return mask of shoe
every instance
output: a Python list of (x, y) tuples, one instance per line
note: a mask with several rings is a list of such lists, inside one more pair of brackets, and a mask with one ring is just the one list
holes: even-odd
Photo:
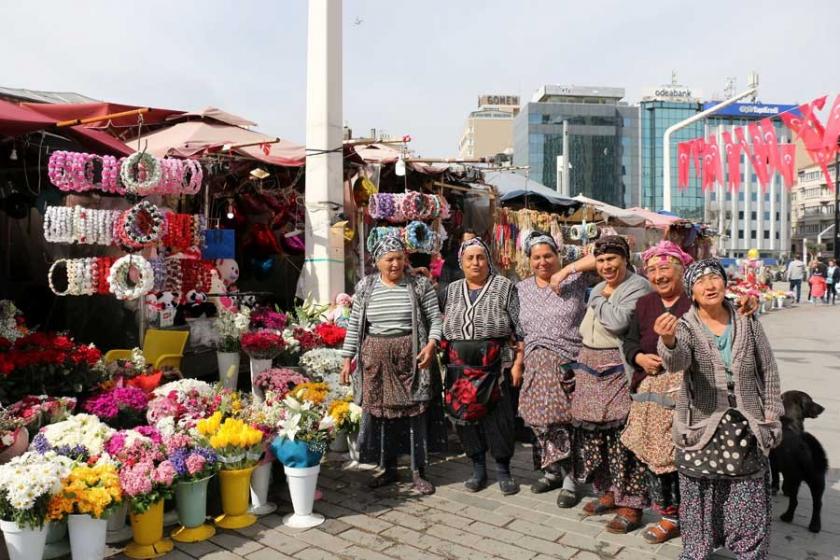
[(487, 480), (486, 476), (481, 478), (473, 476), (464, 483), (465, 488), (471, 492), (477, 492), (483, 489), (487, 486)]
[(386, 469), (385, 471), (373, 477), (368, 484), (369, 488), (376, 489), (398, 482), (399, 476), (396, 469)]
[(556, 477), (549, 478), (545, 476), (542, 476), (531, 485), (530, 489), (532, 493), (537, 494), (543, 493), (562, 487), (563, 482), (562, 478)]
[(642, 535), (645, 541), (651, 544), (661, 544), (680, 536), (680, 525), (668, 519), (662, 518), (657, 524), (647, 529)]
[(641, 520), (642, 516), (642, 510), (633, 508), (619, 507), (614, 518), (607, 524), (606, 529), (608, 532), (616, 534), (626, 534), (642, 526)]
[(610, 512), (616, 509), (613, 493), (607, 492), (599, 498), (592, 500), (585, 505), (583, 509), (585, 516), (589, 516), (602, 515)]
[(421, 494), (426, 495), (431, 495), (435, 493), (435, 486), (431, 482), (426, 479), (420, 471), (413, 471), (413, 488)]
[(558, 494), (557, 501), (557, 505), (559, 508), (566, 509), (571, 508), (575, 506), (580, 502), (580, 498), (578, 497), (577, 493), (566, 489), (561, 489)]
[(517, 494), (520, 490), (520, 486), (515, 480), (511, 479), (504, 479), (499, 481), (499, 486), (502, 494), (506, 496), (511, 495)]

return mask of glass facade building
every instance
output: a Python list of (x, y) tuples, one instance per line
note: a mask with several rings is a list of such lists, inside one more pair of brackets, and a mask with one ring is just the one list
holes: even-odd
[[(571, 197), (579, 194), (621, 207), (639, 205), (639, 149), (638, 108), (619, 104), (624, 91), (617, 88), (561, 88), (557, 86), (545, 86), (535, 99), (524, 106), (514, 121), (514, 165), (528, 165), (528, 176), (552, 188), (557, 188), (558, 156), (563, 156), (563, 139), (564, 121), (568, 131), (569, 187), (567, 191)], [(553, 94), (547, 88), (559, 90)]]

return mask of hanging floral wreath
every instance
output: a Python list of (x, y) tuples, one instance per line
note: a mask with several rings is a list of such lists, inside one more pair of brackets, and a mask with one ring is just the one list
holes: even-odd
[(128, 246), (132, 248), (140, 248), (154, 244), (159, 241), (162, 235), (165, 222), (164, 216), (157, 206), (145, 200), (136, 204), (125, 212), (120, 222), (120, 239)]
[(150, 193), (155, 186), (160, 182), (162, 175), (162, 167), (158, 159), (150, 154), (143, 152), (136, 152), (126, 158), (122, 163), (120, 171), (120, 177), (127, 193), (144, 195)]
[(408, 252), (412, 252), (429, 253), (433, 252), (435, 241), (435, 235), (429, 226), (423, 222), (419, 221), (412, 221), (405, 227), (404, 238)]
[[(138, 255), (127, 255), (120, 258), (112, 265), (108, 275), (108, 281), (111, 293), (121, 300), (133, 300), (143, 296), (150, 292), (154, 285), (154, 271), (149, 261)], [(133, 284), (130, 275), (132, 269), (136, 270), (139, 276)]]

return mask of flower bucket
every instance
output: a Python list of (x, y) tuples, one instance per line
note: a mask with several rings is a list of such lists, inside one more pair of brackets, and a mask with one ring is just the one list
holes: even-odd
[(179, 542), (193, 542), (204, 541), (215, 535), (215, 528), (211, 525), (205, 523), (206, 519), (207, 489), (211, 476), (197, 481), (177, 482), (175, 489), (176, 506), (180, 525), (171, 535), (172, 539)]
[(70, 553), (70, 544), (67, 538), (67, 519), (59, 521), (49, 521), (47, 529), (46, 543), (42, 559), (49, 560), (65, 556)]
[(217, 352), (217, 360), (219, 373), (219, 377), (223, 387), (234, 390), (237, 388), (240, 363), (240, 356), (239, 352)]
[(264, 359), (250, 358), (250, 374), (252, 393), (259, 402), (264, 402), (264, 394), (262, 390), (257, 387), (255, 382), (258, 374), (272, 367), (272, 359)]
[(4, 521), (0, 521), (0, 529), (4, 534), (6, 546), (10, 560), (41, 560), (44, 552), (47, 534), (47, 524), (40, 528), (33, 529), (26, 527), (20, 527), (16, 522)]
[(329, 447), (330, 451), (340, 453), (344, 453), (348, 452), (348, 446), (347, 431), (341, 430), (336, 432), (334, 440), (331, 442)]
[(133, 540), (126, 546), (124, 553), (127, 557), (138, 559), (147, 559), (161, 557), (173, 549), (172, 540), (163, 538), (163, 500), (159, 500), (145, 512), (141, 514), (130, 513)]
[(353, 464), (358, 464), (359, 460), (358, 437), (358, 431), (354, 431), (347, 434), (348, 448), (348, 452), (350, 460)]
[(248, 512), (249, 498), (249, 491), (251, 476), (254, 467), (232, 470), (222, 469), (219, 473), (223, 514), (216, 518), (215, 522), (218, 527), (229, 529), (240, 529), (253, 525), (257, 519), (255, 515)]
[(319, 464), (312, 467), (302, 468), (284, 466), (290, 496), (293, 504), (294, 513), (283, 517), (283, 525), (292, 528), (310, 528), (322, 524), (325, 520), (323, 515), (312, 512), (314, 503), (316, 486), (320, 469)]
[(68, 523), (72, 559), (100, 559), (104, 557), (106, 543), (107, 519), (96, 519), (87, 514), (80, 515), (74, 514), (68, 516)]
[(29, 443), (29, 435), (28, 430), (24, 427), (20, 427), (15, 435), (15, 439), (11, 445), (0, 453), (0, 464), (4, 464), (8, 462), (13, 458), (23, 454), (27, 450)]
[(250, 487), (251, 506), (249, 512), (259, 516), (263, 516), (272, 513), (277, 510), (277, 505), (268, 501), (268, 493), (271, 480), (272, 460), (267, 460), (257, 465), (251, 476)]
[(322, 456), (321, 452), (313, 451), (305, 442), (298, 440), (290, 440), (284, 437), (277, 437), (272, 442), (270, 446), (271, 451), (276, 458), (285, 466), (299, 468), (311, 467), (320, 464)]
[(107, 521), (106, 543), (112, 543), (121, 542), (127, 540), (131, 537), (131, 529), (126, 522), (128, 510), (128, 500), (124, 499), (121, 504), (116, 507), (112, 512)]
[(774, 306), (778, 309), (780, 309), (784, 308), (786, 299), (785, 297), (777, 297), (776, 300), (776, 306)]

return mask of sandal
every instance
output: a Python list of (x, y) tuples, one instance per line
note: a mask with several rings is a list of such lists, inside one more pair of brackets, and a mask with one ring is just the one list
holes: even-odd
[(641, 520), (642, 514), (642, 510), (631, 508), (621, 507), (617, 509), (615, 517), (607, 524), (606, 529), (608, 532), (616, 534), (626, 534), (642, 526)]
[(593, 516), (606, 514), (616, 509), (613, 493), (606, 493), (599, 498), (592, 500), (586, 504), (583, 509), (585, 516)]
[(368, 484), (369, 488), (374, 489), (380, 488), (394, 483), (399, 480), (398, 472), (394, 469), (386, 469), (385, 471), (373, 477)]
[(647, 529), (642, 535), (645, 541), (651, 544), (661, 544), (680, 536), (680, 528), (679, 524), (665, 518), (661, 518), (657, 524)]
[(420, 471), (413, 471), (413, 488), (421, 494), (424, 495), (431, 495), (435, 493), (435, 486), (423, 476), (425, 475)]

